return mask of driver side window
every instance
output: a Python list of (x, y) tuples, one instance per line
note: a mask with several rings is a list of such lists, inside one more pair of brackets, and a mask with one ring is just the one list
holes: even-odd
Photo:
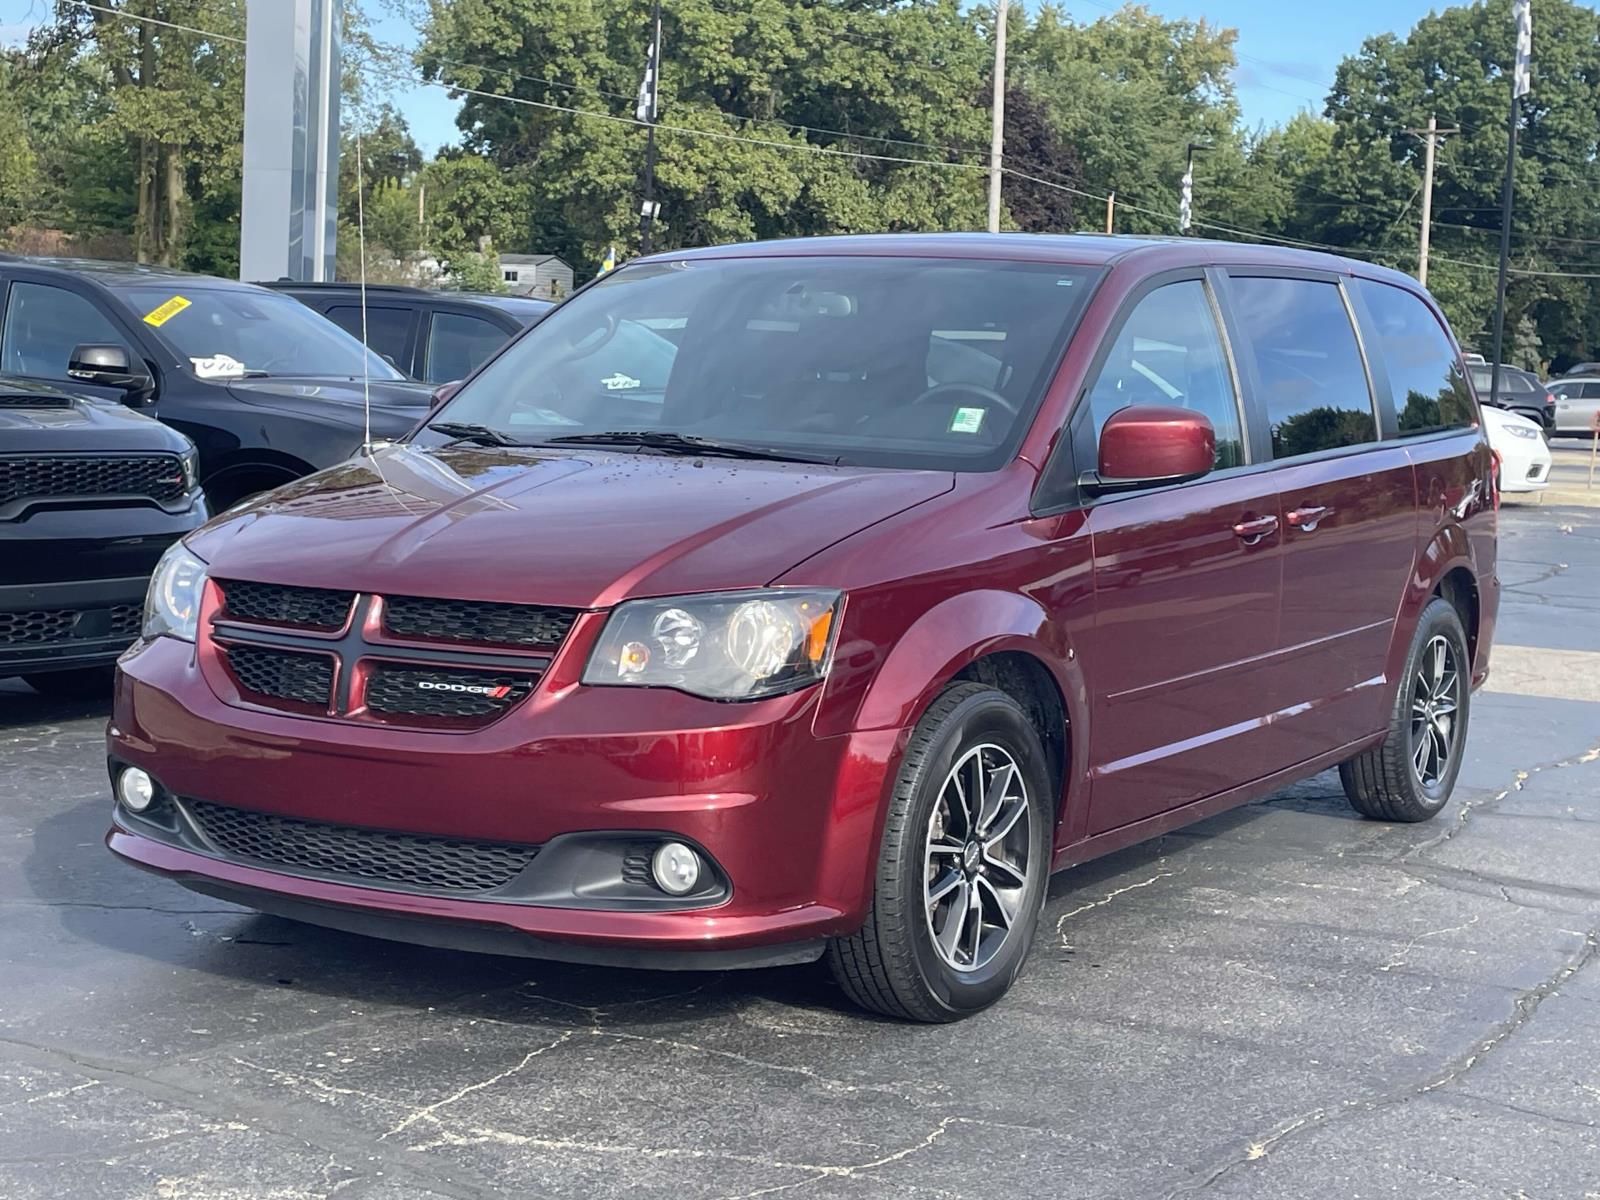
[(0, 372), (23, 376), (68, 381), (67, 367), (74, 346), (89, 343), (119, 345), (128, 350), (131, 361), (139, 361), (137, 354), (91, 300), (68, 290), (51, 285), (22, 281), (12, 283), (0, 334)]
[(1122, 326), (1087, 398), (1096, 438), (1110, 415), (1133, 404), (1184, 408), (1204, 414), (1216, 433), (1216, 468), (1221, 469), (1243, 464), (1243, 433), (1239, 407), (1214, 312), (1201, 280), (1186, 280), (1159, 287), (1139, 301)]

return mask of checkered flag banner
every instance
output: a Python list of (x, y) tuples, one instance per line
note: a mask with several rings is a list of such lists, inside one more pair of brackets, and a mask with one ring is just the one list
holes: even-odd
[(638, 90), (635, 113), (637, 121), (654, 124), (658, 113), (658, 90), (660, 59), (661, 31), (659, 19), (653, 28), (651, 41), (647, 53), (647, 61), (644, 74)]
[(1513, 98), (1521, 97), (1530, 91), (1531, 77), (1531, 0), (1514, 0), (1513, 6), (1516, 29), (1516, 43), (1513, 88)]
[(1186, 170), (1182, 178), (1179, 219), (1179, 232), (1187, 232), (1191, 229), (1192, 218), (1193, 172), (1192, 174), (1192, 163)]

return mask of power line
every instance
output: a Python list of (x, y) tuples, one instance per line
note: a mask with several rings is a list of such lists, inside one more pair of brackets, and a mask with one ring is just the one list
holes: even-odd
[(109, 8), (86, 0), (75, 0), (84, 7), (116, 18), (137, 21), (174, 30), (198, 35), (211, 40), (227, 42), (243, 45), (246, 40), (242, 37), (219, 33), (156, 18)]

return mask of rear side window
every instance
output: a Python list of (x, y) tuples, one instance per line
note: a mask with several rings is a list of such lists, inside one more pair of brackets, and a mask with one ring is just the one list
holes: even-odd
[(498, 325), (480, 318), (459, 313), (435, 312), (432, 317), (429, 336), (425, 375), (426, 382), (442, 383), (463, 379), (508, 340), (508, 335)]
[(1438, 319), (1418, 297), (1403, 289), (1363, 278), (1355, 281), (1379, 336), (1401, 436), (1471, 426), (1475, 420), (1472, 401), (1455, 352)]
[(1235, 467), (1242, 462), (1242, 426), (1234, 388), (1213, 309), (1202, 281), (1190, 280), (1161, 286), (1139, 301), (1119, 331), (1101, 371), (1087, 397), (1096, 436), (1112, 414), (1133, 405), (1173, 406), (1199, 411), (1210, 420), (1216, 434), (1216, 467)]
[(1377, 428), (1365, 367), (1345, 302), (1336, 284), (1306, 279), (1248, 277), (1232, 279), (1231, 293), (1246, 347), (1243, 352), (1251, 357), (1271, 433), (1273, 457), (1278, 459), (1377, 441)]
[[(1518, 370), (1502, 366), (1499, 383), (1499, 392), (1502, 397), (1512, 394), (1529, 394), (1536, 390), (1535, 379)], [(1489, 397), (1493, 380), (1492, 366), (1472, 366), (1471, 371), (1472, 382), (1481, 397)]]
[(79, 344), (111, 344), (127, 348), (132, 361), (138, 362), (138, 356), (104, 314), (88, 298), (55, 286), (28, 282), (14, 282), (11, 287), (0, 335), (0, 372), (56, 380), (68, 380), (67, 369), (72, 349)]
[[(409, 370), (409, 364), (403, 361), (406, 354), (413, 314), (411, 309), (389, 306), (368, 306), (366, 312), (366, 342), (370, 348), (403, 370)], [(361, 309), (359, 305), (337, 305), (329, 308), (326, 314), (328, 318), (358, 339), (363, 335)]]

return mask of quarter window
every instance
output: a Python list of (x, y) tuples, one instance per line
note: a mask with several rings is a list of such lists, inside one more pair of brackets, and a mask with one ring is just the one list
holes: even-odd
[(17, 375), (67, 381), (67, 369), (72, 349), (79, 344), (109, 344), (125, 347), (134, 363), (139, 358), (106, 316), (87, 298), (57, 286), (17, 281), (11, 287), (0, 336), (0, 371)]
[(1366, 371), (1347, 308), (1337, 284), (1305, 279), (1249, 277), (1232, 279), (1231, 296), (1255, 371), (1271, 435), (1273, 458), (1278, 459), (1376, 441), (1377, 429)]
[(477, 317), (457, 313), (435, 312), (431, 319), (425, 374), (426, 382), (441, 383), (463, 379), (507, 341), (508, 335), (497, 325)]
[(1223, 468), (1241, 465), (1243, 440), (1238, 403), (1212, 305), (1201, 280), (1190, 280), (1161, 286), (1137, 303), (1121, 328), (1087, 400), (1096, 436), (1113, 413), (1134, 405), (1182, 407), (1199, 412), (1208, 417), (1216, 433), (1216, 467)]
[(1437, 318), (1418, 297), (1400, 288), (1363, 278), (1356, 283), (1380, 339), (1400, 434), (1407, 435), (1471, 426), (1475, 419), (1472, 400), (1455, 351)]

